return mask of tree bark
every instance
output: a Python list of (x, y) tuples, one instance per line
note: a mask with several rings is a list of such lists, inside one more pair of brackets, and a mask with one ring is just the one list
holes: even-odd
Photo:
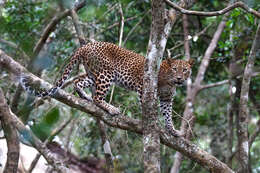
[[(81, 99), (69, 94), (62, 90), (58, 90), (53, 98), (69, 106), (77, 109), (86, 113), (91, 116), (99, 118), (107, 124), (107, 125), (121, 129), (131, 131), (139, 134), (143, 134), (142, 126), (142, 122), (140, 120), (134, 119), (122, 114), (112, 117), (106, 112), (91, 102), (86, 100)], [(180, 152), (192, 160), (198, 163), (206, 169), (215, 172), (222, 172), (233, 173), (233, 171), (226, 165), (208, 153), (202, 150), (197, 146), (182, 138), (170, 136), (163, 129), (158, 127), (159, 129), (159, 134), (161, 139), (161, 143), (167, 146)], [(0, 66), (6, 69), (10, 73), (12, 73), (17, 76), (26, 76), (32, 81), (29, 83), (33, 85), (41, 83), (42, 86), (46, 86), (47, 88), (51, 88), (51, 85), (34, 75), (30, 73), (22, 66), (7, 55), (0, 49)]]
[(241, 90), (240, 97), (239, 113), (237, 127), (238, 146), (239, 156), (239, 161), (241, 168), (239, 172), (244, 173), (249, 173), (249, 153), (248, 132), (248, 98), (249, 86), (253, 69), (254, 63), (256, 56), (257, 51), (259, 54), (260, 44), (260, 25), (259, 23), (258, 28), (256, 34), (250, 53), (246, 67), (244, 73)]
[(6, 101), (5, 101), (2, 89), (0, 87), (0, 115), (1, 125), (3, 129), (8, 148), (7, 159), (3, 173), (13, 173), (17, 172), (19, 159), (19, 151), (20, 153), (19, 140), (18, 135), (14, 125), (9, 121), (8, 116), (6, 111), (7, 107)]
[(157, 93), (157, 89), (158, 75), (160, 62), (163, 56), (164, 49), (167, 41), (163, 39), (164, 27), (165, 7), (165, 3), (161, 0), (152, 0), (152, 22), (150, 36), (147, 53), (147, 56), (144, 69), (143, 90), (142, 101), (143, 139), (144, 149), (143, 153), (144, 171), (146, 173), (160, 173), (160, 137), (158, 131), (158, 112)]

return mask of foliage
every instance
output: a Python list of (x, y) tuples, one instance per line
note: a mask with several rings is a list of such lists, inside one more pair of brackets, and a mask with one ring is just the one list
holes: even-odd
[[(71, 55), (79, 45), (71, 18), (65, 18), (58, 24), (40, 53), (34, 57), (33, 50), (44, 29), (54, 16), (58, 15), (65, 9), (70, 8), (74, 5), (74, 1), (68, 0), (58, 1), (44, 0), (40, 1), (36, 0), (8, 0), (3, 8), (0, 7), (0, 38), (16, 44), (20, 50), (16, 50), (1, 42), (0, 48), (28, 67), (33, 66), (30, 70), (36, 69), (35, 73), (51, 83), (60, 77), (60, 72)], [(104, 158), (104, 154), (99, 129), (94, 118), (87, 115), (83, 115), (77, 110), (73, 110), (57, 102), (50, 102), (44, 99), (44, 104), (37, 105), (38, 101), (23, 94), (18, 106), (18, 114), (24, 122), (29, 125), (34, 133), (43, 141), (51, 135), (54, 129), (71, 116), (76, 116), (75, 124), (71, 123), (58, 136), (59, 141), (65, 148), (69, 142), (69, 149), (80, 157), (91, 156)], [(140, 18), (145, 17), (130, 36), (123, 47), (145, 55), (148, 44), (151, 20), (151, 15), (144, 15), (150, 8), (150, 1), (114, 0), (88, 0), (86, 6), (78, 11), (81, 26), (86, 38), (93, 35), (96, 40), (118, 43), (119, 26), (108, 28), (121, 20), (118, 10), (118, 2), (122, 5), (125, 20), (135, 16), (132, 20), (125, 21), (123, 40), (138, 22)], [(193, 142), (223, 161), (226, 161), (227, 143), (227, 106), (230, 102), (230, 98), (228, 84), (214, 88), (205, 89), (197, 96), (195, 105), (196, 123), (194, 131)], [(210, 65), (206, 73), (204, 83), (213, 83), (230, 78), (228, 68), (232, 58), (236, 52), (243, 68), (246, 64), (255, 33), (257, 20), (254, 16), (240, 9), (235, 9), (230, 14), (224, 31), (218, 43), (217, 48), (211, 58)], [(112, 151), (117, 161), (118, 166), (122, 172), (143, 172), (142, 161), (142, 137), (130, 132), (108, 127), (107, 132), (111, 145)], [(189, 34), (193, 36), (209, 26), (206, 32), (196, 40), (190, 40), (191, 57), (196, 61), (193, 71), (192, 80), (195, 78), (202, 58), (218, 25), (223, 16), (213, 17), (189, 16)], [(136, 93), (127, 91), (116, 86), (112, 104), (119, 107), (129, 117), (141, 119), (141, 112)], [(203, 0), (197, 2), (191, 10), (215, 11), (223, 8), (227, 5), (227, 1), (209, 1)], [(170, 49), (183, 41), (183, 32), (182, 21), (178, 19), (167, 42), (167, 48)], [(12, 80), (7, 80), (7, 73), (0, 69), (0, 87), (4, 89), (8, 96), (9, 101), (11, 102), (17, 89)], [(169, 172), (173, 162), (175, 151), (162, 145), (161, 152), (162, 172)], [(186, 87), (178, 87), (173, 107), (178, 114), (182, 115), (186, 100)], [(250, 151), (252, 172), (259, 172), (259, 162), (260, 144), (258, 136)], [(186, 158), (181, 167), (181, 172), (208, 172), (196, 163)], [(249, 131), (250, 135), (256, 128), (255, 122), (259, 119), (259, 111), (255, 110), (254, 105), (250, 99), (249, 105), (250, 113)], [(255, 100), (260, 101), (260, 92), (258, 92), (260, 85), (260, 80), (259, 76), (252, 79), (251, 87), (255, 94)], [(172, 56), (180, 54), (184, 55), (184, 49), (182, 45), (171, 52)], [(247, 5), (255, 9), (259, 9), (259, 2), (250, 0)], [(177, 127), (180, 127), (181, 116), (175, 115), (174, 119)], [(260, 59), (256, 60), (256, 71), (259, 71)], [(23, 58), (21, 50), (26, 53), (31, 59)], [(71, 85), (66, 90), (73, 94)], [(160, 116), (160, 125), (163, 126), (163, 118)], [(67, 137), (70, 132), (70, 128), (72, 128), (71, 136)], [(111, 98), (109, 93), (107, 99)], [(233, 164), (237, 164), (236, 159)]]

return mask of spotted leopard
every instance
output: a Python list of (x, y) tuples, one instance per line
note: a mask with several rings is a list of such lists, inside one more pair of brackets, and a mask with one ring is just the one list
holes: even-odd
[[(34, 95), (41, 97), (54, 95), (57, 90), (62, 87), (72, 71), (74, 65), (81, 63), (84, 65), (86, 73), (80, 76), (74, 80), (74, 86), (75, 90), (81, 98), (94, 101), (99, 106), (113, 115), (119, 114), (120, 110), (105, 101), (105, 97), (109, 90), (112, 83), (130, 90), (136, 91), (138, 94), (141, 101), (142, 95), (145, 57), (111, 43), (103, 42), (94, 42), (84, 45), (86, 46), (81, 47), (75, 52), (70, 61), (65, 68), (61, 78), (56, 83), (54, 87), (47, 91), (40, 92), (35, 90)], [(162, 61), (160, 68), (158, 79), (158, 94), (160, 102), (160, 108), (161, 112), (165, 118), (165, 125), (168, 132), (175, 136), (179, 135), (177, 131), (174, 128), (172, 121), (172, 103), (176, 88), (177, 85), (183, 84), (190, 75), (193, 62), (192, 60), (187, 61), (183, 60), (177, 60), (168, 58), (168, 59)], [(32, 88), (26, 85), (26, 79), (22, 78), (21, 82), (26, 90), (32, 92)], [(90, 88), (92, 91), (92, 99), (84, 92), (85, 88)]]

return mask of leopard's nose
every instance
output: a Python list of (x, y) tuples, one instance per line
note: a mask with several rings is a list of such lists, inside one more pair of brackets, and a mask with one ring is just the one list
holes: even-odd
[(177, 79), (179, 82), (182, 78), (181, 77), (177, 77)]

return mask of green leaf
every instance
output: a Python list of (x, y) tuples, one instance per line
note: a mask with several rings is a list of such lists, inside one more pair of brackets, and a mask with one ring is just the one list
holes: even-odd
[(59, 109), (56, 107), (52, 109), (44, 116), (43, 122), (44, 122), (52, 126), (53, 125), (58, 122), (59, 118)]
[(59, 113), (59, 109), (56, 107), (55, 107), (45, 114), (43, 119), (38, 123), (33, 125), (31, 128), (31, 129), (35, 135), (43, 141), (44, 141), (50, 136), (52, 131), (55, 127), (55, 124), (58, 122), (60, 114)]

